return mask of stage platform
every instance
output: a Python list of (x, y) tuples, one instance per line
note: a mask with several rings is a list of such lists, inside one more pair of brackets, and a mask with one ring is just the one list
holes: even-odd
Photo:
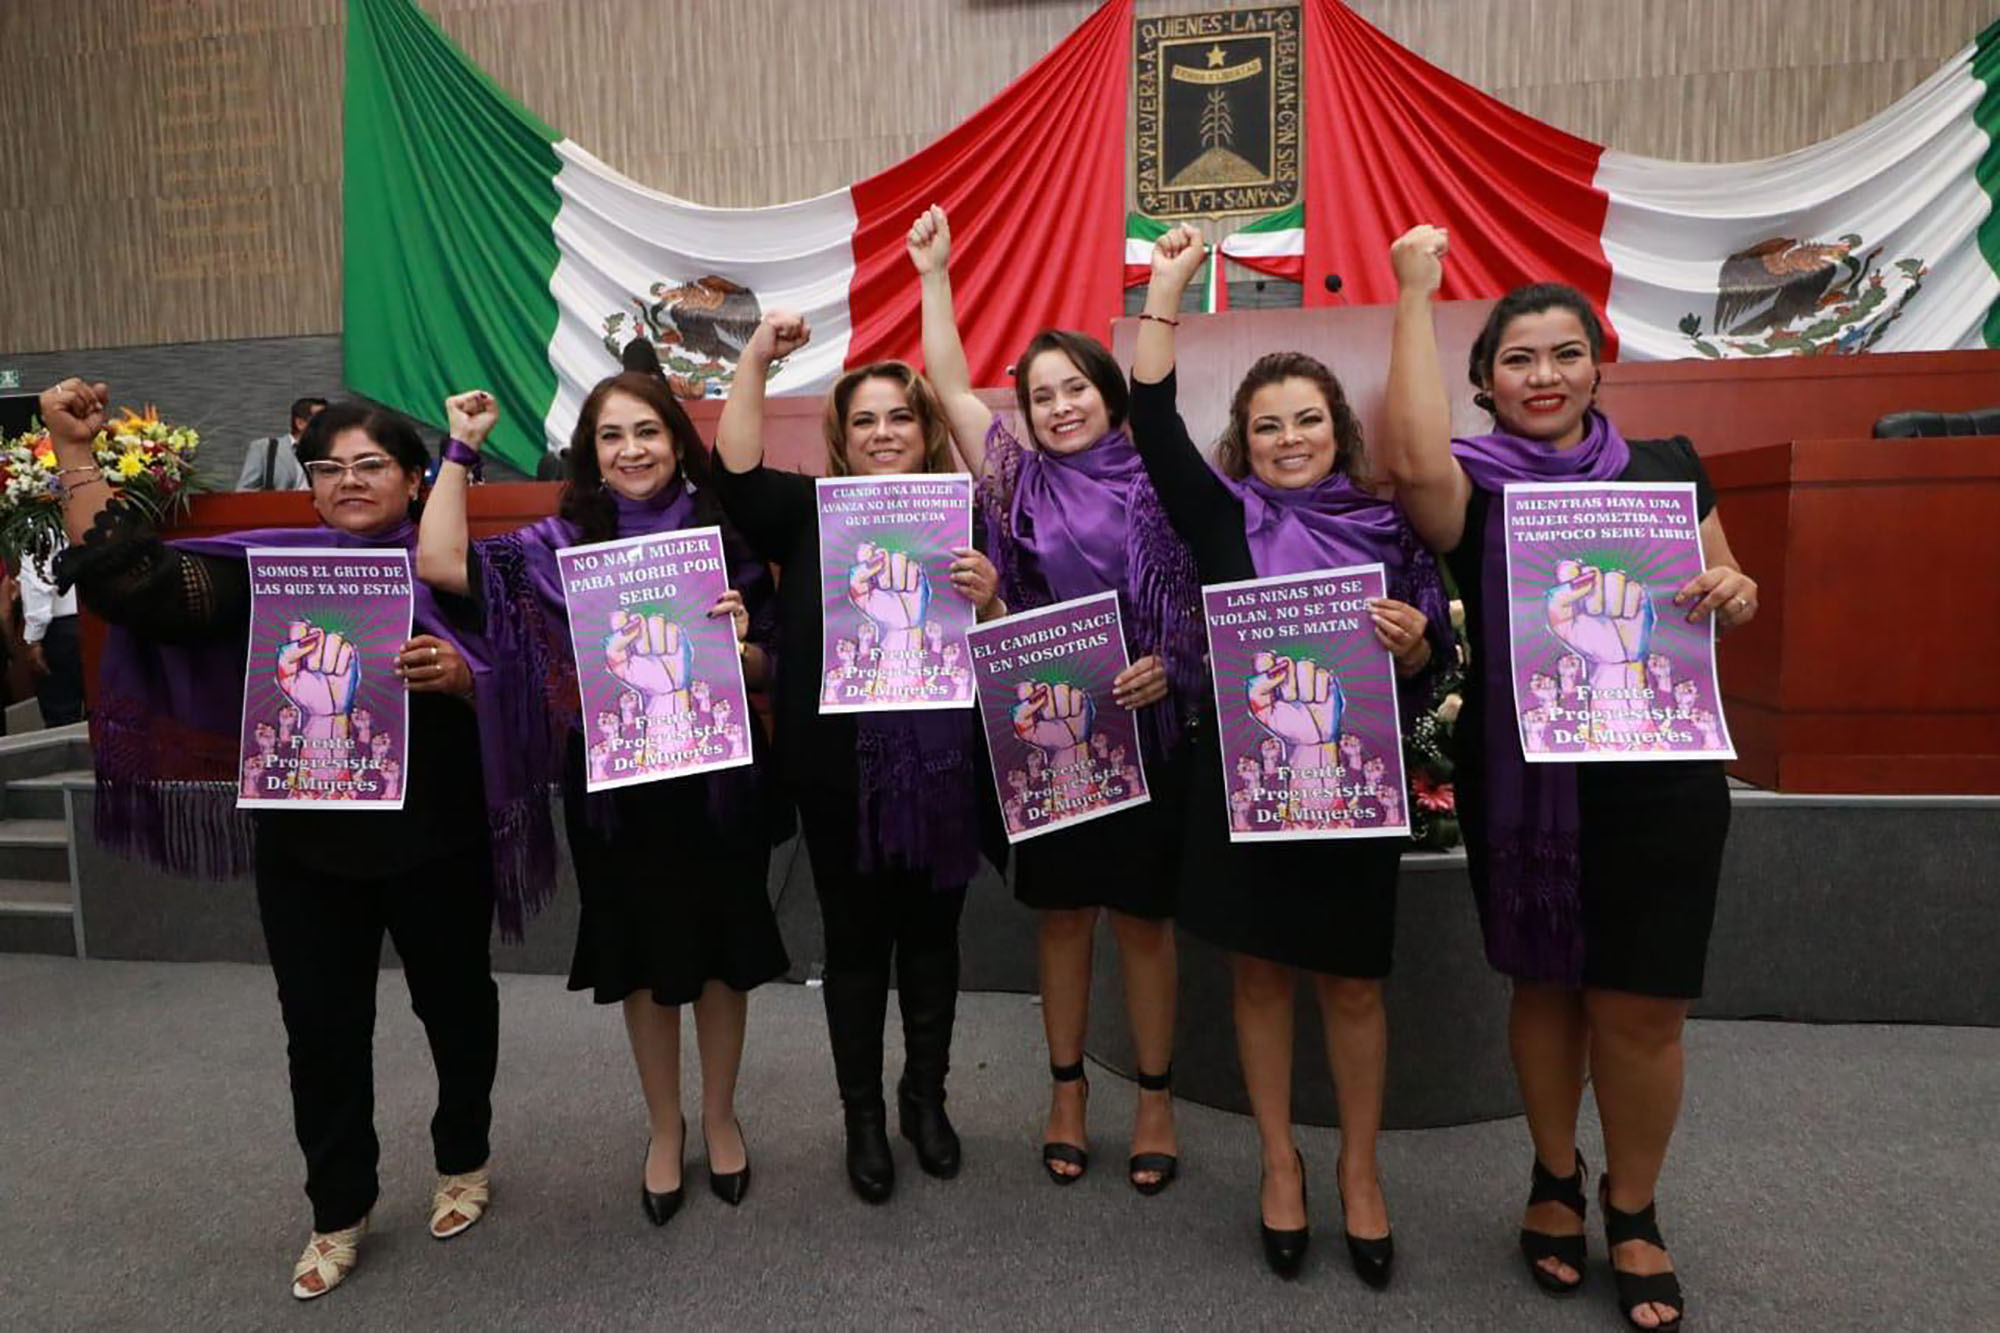
[[(1991, 867), (2000, 864), (2000, 796), (1794, 796), (1738, 788), (1705, 995), (1694, 1011), (1704, 1017), (2000, 1026), (2000, 901)], [(1462, 1123), (1519, 1112), (1505, 1050), (1505, 983), (1485, 965), (1462, 853), (1407, 856), (1401, 888), (1396, 967), (1387, 995), (1393, 1038), (1386, 1123), (1392, 1128)], [(203, 883), (163, 875), (100, 850), (92, 838), (93, 785), (79, 774), (64, 783), (76, 889), (76, 938), (84, 956), (109, 959), (253, 962), (264, 957), (250, 881)], [(1234, 1047), (1225, 961), (1215, 950), (1184, 934), (1176, 1079), (1179, 1095), (1222, 1109), (1245, 1110)], [(987, 868), (973, 886), (963, 929), (967, 991), (1035, 991), (1035, 915), (1014, 902), (1004, 880)], [(819, 922), (808, 860), (795, 839), (774, 852), (770, 888), (793, 961), (792, 981), (812, 982), (820, 970)], [(555, 904), (531, 925), (524, 943), (496, 945), (495, 967), (510, 972), (566, 974), (578, 910), (574, 878), (564, 852)], [(1099, 1062), (1129, 1076), (1131, 1066), (1114, 951), (1102, 935), (1088, 1048)], [(1327, 1124), (1335, 1119), (1317, 1017), (1302, 987), (1296, 1114), (1301, 1123)]]

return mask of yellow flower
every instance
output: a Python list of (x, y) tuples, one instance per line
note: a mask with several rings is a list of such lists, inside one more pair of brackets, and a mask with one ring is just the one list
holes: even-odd
[(144, 471), (145, 465), (143, 456), (135, 450), (123, 453), (117, 461), (116, 468), (120, 475), (129, 479)]
[(53, 470), (56, 462), (56, 455), (51, 451), (44, 452), (39, 451), (34, 454), (34, 462), (44, 470)]

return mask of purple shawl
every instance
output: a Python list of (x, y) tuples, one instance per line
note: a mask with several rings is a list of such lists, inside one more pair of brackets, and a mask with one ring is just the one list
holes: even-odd
[[(1580, 824), (1576, 767), (1572, 764), (1527, 764), (1522, 754), (1513, 696), (1503, 523), (1498, 509), (1489, 510), (1480, 557), (1481, 633), (1472, 655), (1479, 676), (1485, 750), (1486, 947), (1490, 963), (1505, 974), (1527, 980), (1574, 986), (1581, 983), (1584, 947), (1580, 895)], [(1586, 433), (1577, 447), (1558, 451), (1544, 442), (1502, 433), (1453, 440), (1453, 451), (1474, 487), (1497, 497), (1508, 483), (1604, 482), (1621, 476), (1630, 460), (1629, 446), (1609, 420), (1593, 408), (1586, 417)]]
[(1334, 472), (1312, 486), (1290, 489), (1272, 486), (1254, 475), (1241, 479), (1221, 478), (1243, 504), (1246, 538), (1254, 571), (1261, 578), (1360, 564), (1383, 563), (1387, 596), (1415, 607), (1425, 615), (1433, 655), (1425, 670), (1398, 684), (1399, 713), (1407, 727), (1427, 707), (1434, 674), (1455, 654), (1448, 600), (1432, 553), (1419, 541), (1401, 511), (1390, 502), (1374, 496), (1340, 472)]
[[(495, 651), (522, 663), (529, 686), (522, 707), (506, 720), (508, 740), (524, 767), (545, 784), (560, 783), (568, 734), (582, 727), (581, 706), (565, 596), (555, 552), (585, 541), (577, 525), (559, 516), (549, 516), (516, 531), (479, 540), (487, 636)], [(645, 500), (632, 500), (613, 492), (619, 538), (668, 532), (696, 525), (695, 493), (678, 473), (660, 493)], [(707, 775), (710, 811), (722, 823), (750, 815), (756, 782), (750, 768), (733, 768)], [(586, 810), (592, 827), (608, 835), (618, 828), (617, 793), (601, 792), (587, 797)], [(731, 572), (730, 585), (739, 589), (766, 574), (762, 566), (753, 563)], [(760, 638), (753, 619), (752, 640)]]
[[(91, 729), (98, 779), (96, 829), (103, 844), (181, 875), (217, 879), (245, 874), (253, 865), (253, 824), (235, 806), (245, 670), (243, 643), (225, 635), (188, 643), (163, 643), (112, 625), (100, 666), (97, 710)], [(520, 939), (525, 922), (549, 902), (554, 886), (554, 843), (546, 796), (518, 761), (503, 722), (525, 691), (516, 663), (492, 651), (484, 639), (453, 626), (426, 585), (414, 582), (414, 630), (451, 641), (472, 670), (495, 885), (496, 918), (504, 938)], [(414, 548), (417, 528), (406, 520), (390, 530), (363, 536), (330, 527), (264, 529), (168, 543), (189, 555), (241, 561), (250, 547)]]
[(1076, 453), (1056, 454), (1024, 447), (996, 414), (986, 439), (987, 464), (977, 489), (1003, 597), (1011, 611), (1025, 610), (1115, 589), (1134, 656), (1160, 655), (1171, 687), (1166, 698), (1137, 714), (1148, 758), (1165, 760), (1176, 748), (1187, 717), (1198, 715), (1207, 693), (1205, 646), (1196, 563), (1162, 508), (1128, 433), (1120, 427)]

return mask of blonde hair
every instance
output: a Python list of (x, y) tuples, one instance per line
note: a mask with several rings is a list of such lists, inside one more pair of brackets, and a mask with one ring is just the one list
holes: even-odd
[(923, 471), (937, 473), (957, 471), (951, 453), (949, 425), (939, 399), (926, 378), (907, 362), (887, 359), (852, 369), (841, 376), (826, 398), (822, 424), (828, 452), (827, 476), (848, 476), (851, 472), (847, 459), (847, 416), (855, 392), (866, 379), (884, 379), (899, 385), (922, 430), (924, 441)]

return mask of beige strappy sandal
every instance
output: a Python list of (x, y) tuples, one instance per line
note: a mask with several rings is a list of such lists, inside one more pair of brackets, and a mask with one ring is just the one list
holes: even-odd
[[(291, 1290), (294, 1297), (300, 1300), (310, 1300), (325, 1295), (343, 1282), (352, 1273), (358, 1258), (358, 1242), (367, 1229), (368, 1221), (366, 1217), (353, 1227), (330, 1233), (313, 1233), (294, 1269)], [(317, 1285), (309, 1285), (309, 1279), (316, 1280)]]
[(441, 1240), (456, 1236), (477, 1223), (490, 1205), (491, 1193), (488, 1168), (482, 1167), (470, 1173), (439, 1176), (434, 1196), (430, 1227), (431, 1235)]

